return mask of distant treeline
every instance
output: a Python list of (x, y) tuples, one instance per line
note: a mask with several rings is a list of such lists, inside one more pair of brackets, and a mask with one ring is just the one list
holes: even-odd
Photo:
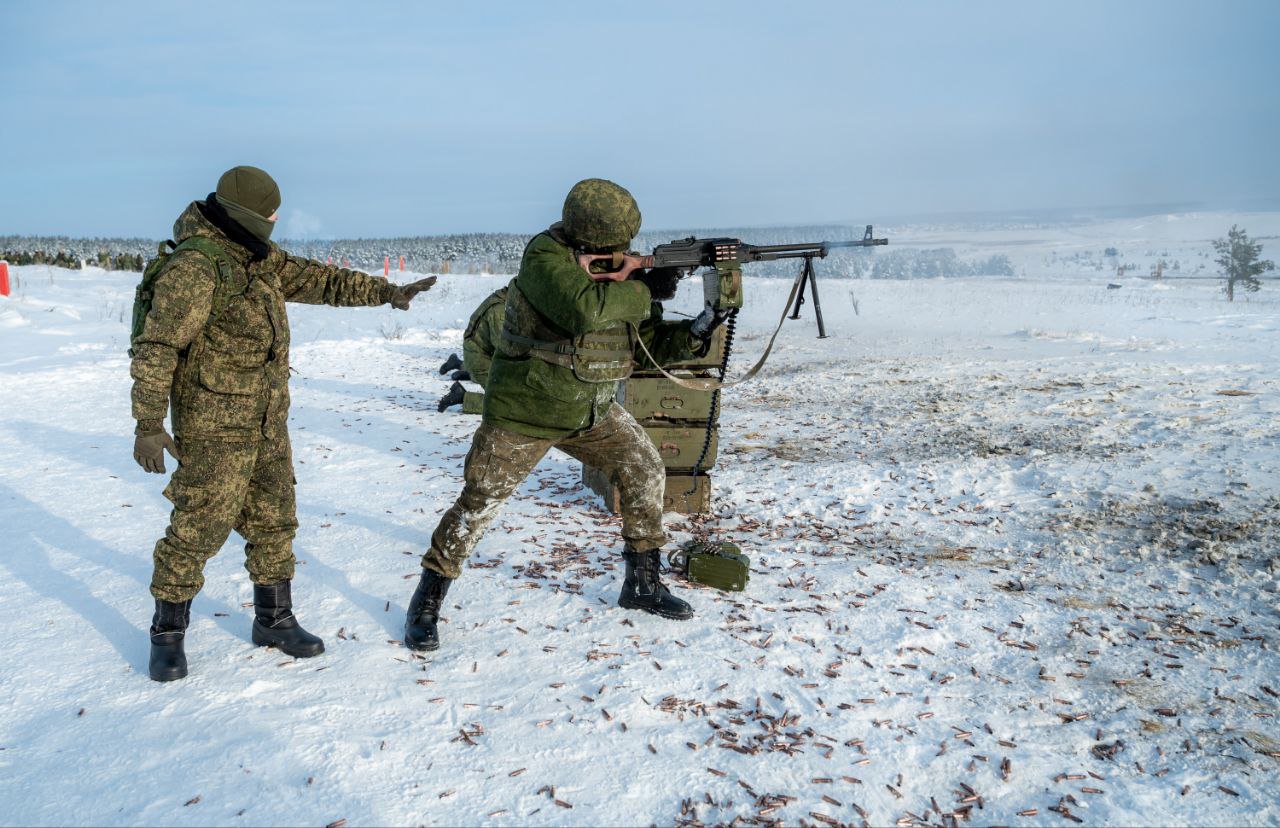
[(51, 252), (43, 248), (28, 249), (0, 249), (0, 259), (14, 265), (35, 265), (44, 264), (71, 269), (80, 269), (83, 263), (111, 270), (134, 271), (139, 272), (144, 269), (145, 259), (141, 254), (133, 253), (112, 252), (100, 249), (93, 257), (83, 258), (64, 249), (56, 249)]
[[(307, 257), (351, 266), (372, 272), (380, 270), (388, 258), (393, 270), (399, 267), (399, 257), (404, 256), (406, 269), (417, 272), (478, 273), (513, 273), (518, 269), (522, 253), (533, 234), (484, 233), (381, 239), (332, 240), (287, 240), (280, 243), (293, 252)], [(770, 244), (846, 240), (854, 238), (852, 229), (842, 226), (734, 229), (695, 229), (679, 231), (649, 231), (641, 233), (633, 243), (633, 249), (647, 251), (660, 244), (689, 236), (738, 238), (754, 244)], [(823, 272), (844, 277), (857, 276), (866, 266), (858, 263), (869, 256), (865, 250), (842, 250), (831, 253)], [(753, 275), (792, 275), (799, 265), (793, 260), (753, 264), (748, 271)]]
[[(379, 274), (388, 259), (392, 270), (398, 270), (401, 256), (408, 271), (435, 273), (515, 273), (530, 235), (505, 233), (476, 233), (378, 239), (282, 240), (281, 245), (295, 254)], [(822, 278), (858, 278), (891, 279), (975, 276), (1013, 276), (1014, 268), (1003, 254), (976, 261), (961, 260), (951, 248), (925, 249), (891, 247), (838, 249), (816, 264)], [(0, 236), (0, 255), (13, 264), (48, 264), (71, 268), (80, 268), (81, 262), (113, 270), (142, 270), (146, 261), (155, 256), (158, 241), (136, 238), (92, 238)], [(650, 231), (639, 234), (633, 245), (636, 250), (648, 251), (659, 244), (689, 236), (738, 238), (753, 244), (780, 244), (858, 239), (862, 233), (847, 226), (819, 225), (779, 228), (700, 229), (681, 231)], [(745, 271), (752, 276), (791, 276), (799, 271), (799, 260), (752, 263)]]
[(906, 248), (895, 250), (891, 249), (877, 254), (866, 276), (873, 279), (902, 279), (977, 276), (1011, 277), (1015, 275), (1013, 264), (1008, 257), (1002, 254), (972, 261), (961, 260), (951, 248), (921, 249)]

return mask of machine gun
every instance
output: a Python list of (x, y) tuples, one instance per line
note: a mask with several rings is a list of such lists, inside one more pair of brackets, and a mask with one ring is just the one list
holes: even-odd
[(642, 267), (674, 267), (688, 272), (697, 267), (706, 266), (714, 267), (718, 263), (745, 263), (797, 258), (803, 259), (802, 269), (798, 279), (799, 284), (790, 318), (794, 320), (799, 318), (801, 308), (805, 301), (806, 283), (812, 298), (820, 338), (827, 338), (818, 292), (813, 259), (826, 257), (831, 249), (887, 245), (888, 238), (874, 238), (872, 225), (867, 225), (862, 240), (774, 245), (753, 245), (729, 238), (699, 239), (692, 237), (657, 246), (649, 257), (642, 257)]
[(690, 269), (725, 262), (745, 263), (793, 258), (825, 258), (831, 249), (885, 245), (889, 240), (873, 238), (872, 225), (867, 225), (862, 240), (772, 245), (754, 245), (730, 238), (697, 239), (693, 237), (658, 245), (649, 256), (641, 256), (641, 267), (671, 267)]
[[(697, 268), (796, 258), (804, 260), (791, 319), (798, 319), (807, 282), (813, 301), (819, 330), (819, 338), (826, 338), (813, 263), (813, 258), (825, 258), (832, 249), (888, 245), (888, 238), (873, 238), (872, 225), (866, 225), (863, 238), (859, 240), (771, 245), (754, 245), (731, 238), (700, 239), (691, 237), (656, 246), (651, 254), (643, 256), (624, 256), (620, 254), (578, 254), (579, 264), (596, 280), (624, 280), (637, 268), (675, 268), (687, 275)], [(598, 273), (594, 269), (602, 266), (607, 269)]]
[[(820, 338), (827, 337), (818, 296), (813, 258), (825, 258), (832, 249), (888, 245), (887, 238), (874, 238), (872, 225), (867, 225), (861, 240), (773, 245), (752, 245), (733, 238), (687, 238), (656, 246), (650, 255), (634, 255), (618, 252), (603, 255), (577, 250), (577, 263), (595, 281), (623, 281), (640, 269), (665, 268), (677, 270), (682, 278), (698, 268), (712, 268), (704, 273), (704, 314), (713, 310), (717, 318), (724, 314), (719, 363), (711, 368), (718, 376), (673, 375), (654, 358), (639, 335), (634, 339), (655, 374), (677, 387), (709, 395), (704, 443), (689, 475), (692, 488), (682, 496), (689, 497), (699, 492), (698, 480), (711, 449), (718, 415), (721, 390), (750, 380), (765, 364), (788, 313), (795, 307), (790, 319), (798, 319), (806, 283), (812, 296)], [(737, 312), (743, 305), (742, 264), (747, 263), (802, 258), (804, 264), (794, 283), (777, 325), (757, 362), (738, 379), (726, 382), (726, 370), (732, 347)], [(685, 550), (676, 565), (686, 567), (687, 577), (722, 588), (736, 590), (745, 587), (749, 563), (736, 547), (726, 550), (727, 544), (709, 544)], [(652, 377), (631, 381), (654, 382)]]

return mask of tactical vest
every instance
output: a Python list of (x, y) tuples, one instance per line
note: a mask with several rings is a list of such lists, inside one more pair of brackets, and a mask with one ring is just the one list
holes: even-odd
[(572, 339), (566, 339), (556, 332), (513, 282), (508, 293), (501, 339), (501, 351), (506, 356), (514, 358), (535, 357), (551, 364), (571, 369), (575, 377), (582, 382), (595, 383), (615, 382), (629, 378), (633, 369), (634, 343), (630, 326), (620, 321), (599, 330), (589, 332)]

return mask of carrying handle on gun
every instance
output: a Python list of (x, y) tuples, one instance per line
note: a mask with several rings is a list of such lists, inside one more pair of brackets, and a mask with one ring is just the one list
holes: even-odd
[(678, 377), (665, 370), (656, 360), (648, 350), (633, 323), (627, 323), (632, 329), (640, 348), (651, 364), (665, 377), (677, 385), (694, 390), (711, 391), (732, 387), (748, 381), (756, 375), (766, 362), (793, 302), (802, 283), (803, 274), (794, 281), (778, 323), (761, 357), (742, 377), (731, 381), (724, 381), (708, 378), (688, 378)]

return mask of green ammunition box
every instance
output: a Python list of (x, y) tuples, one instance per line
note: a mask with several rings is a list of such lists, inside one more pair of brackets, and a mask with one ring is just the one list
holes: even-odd
[[(664, 466), (669, 469), (692, 469), (701, 456), (707, 436), (706, 424), (692, 425), (643, 424), (645, 432), (658, 451), (663, 460)], [(701, 463), (701, 468), (711, 468), (716, 461), (718, 449), (718, 427), (712, 427), (711, 438), (706, 454)]]
[(673, 473), (668, 470), (664, 493), (664, 511), (672, 511), (683, 514), (696, 514), (710, 511), (711, 487), (710, 477), (705, 474), (694, 475), (687, 473)]
[(660, 420), (700, 420), (704, 422), (711, 413), (712, 392), (688, 389), (680, 386), (665, 377), (633, 377), (620, 384), (618, 402), (639, 421)]
[(668, 556), (672, 567), (682, 571), (689, 580), (707, 585), (723, 591), (744, 591), (749, 580), (750, 560), (735, 543), (715, 541), (689, 541)]
[[(664, 493), (664, 511), (672, 511), (684, 514), (692, 514), (710, 511), (710, 478), (706, 475), (677, 474), (667, 476)], [(603, 499), (605, 508), (616, 515), (620, 510), (620, 497), (617, 487), (608, 479), (602, 471), (584, 464), (582, 472), (582, 483)]]
[(703, 270), (704, 302), (718, 309), (739, 308), (743, 307), (742, 274), (740, 264), (736, 262), (718, 262), (713, 270), (709, 269)]

